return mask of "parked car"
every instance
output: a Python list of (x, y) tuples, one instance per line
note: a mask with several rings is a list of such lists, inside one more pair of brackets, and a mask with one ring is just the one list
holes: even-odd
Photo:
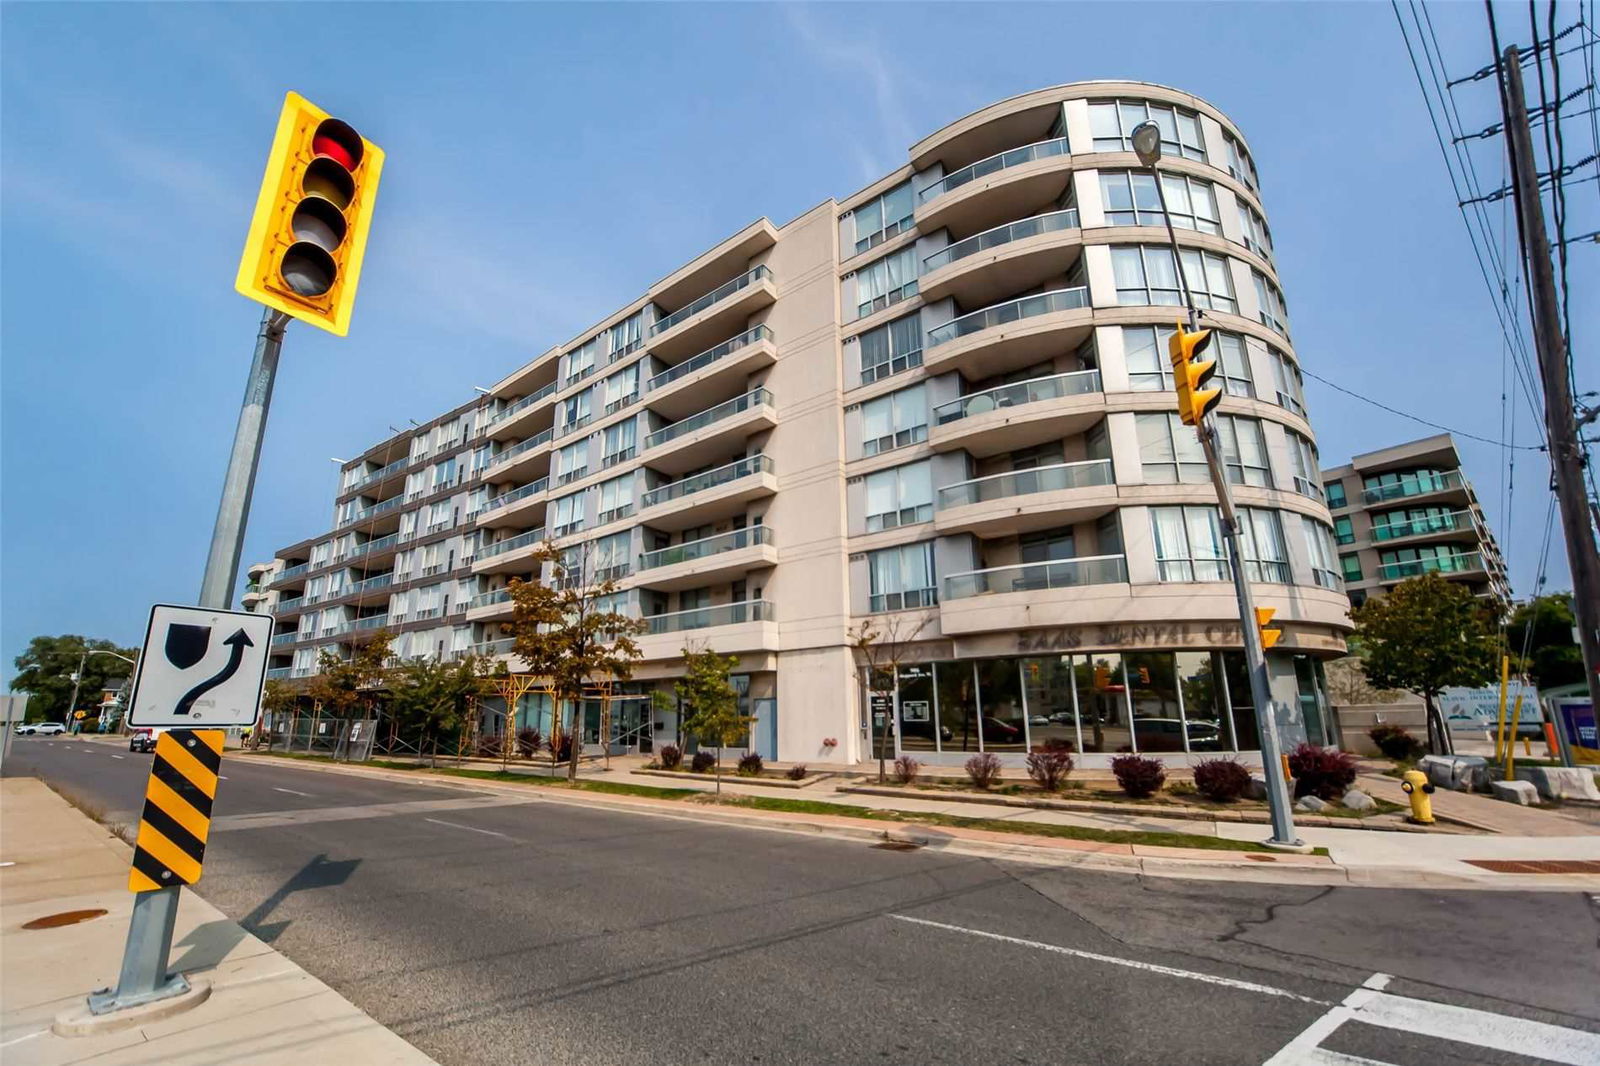
[(16, 735), (58, 735), (65, 732), (65, 726), (57, 722), (36, 722), (20, 724), (15, 728)]
[(131, 730), (129, 736), (129, 751), (137, 753), (149, 753), (154, 751), (156, 746), (156, 735), (153, 729), (142, 727)]

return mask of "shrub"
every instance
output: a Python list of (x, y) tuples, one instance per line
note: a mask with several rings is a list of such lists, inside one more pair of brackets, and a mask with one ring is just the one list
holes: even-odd
[(1194, 784), (1197, 791), (1210, 800), (1221, 803), (1233, 802), (1248, 793), (1251, 780), (1249, 770), (1241, 764), (1231, 759), (1212, 759), (1199, 762), (1193, 768)]
[(1114, 758), (1110, 765), (1119, 785), (1128, 796), (1135, 798), (1145, 798), (1160, 790), (1165, 781), (1165, 771), (1161, 761), (1133, 754), (1126, 754)]
[(573, 755), (573, 739), (571, 733), (561, 735), (558, 747), (552, 747), (557, 762), (569, 761)]
[(503, 752), (503, 742), (500, 734), (480, 734), (477, 739), (475, 752), (476, 756), (484, 758), (499, 758)]
[(695, 773), (706, 773), (712, 770), (716, 764), (716, 759), (713, 753), (709, 751), (701, 750), (694, 755), (691, 762), (691, 771)]
[(790, 767), (785, 776), (790, 780), (796, 781), (803, 780), (807, 775), (808, 769), (806, 764), (800, 763)]
[(1310, 794), (1327, 801), (1338, 801), (1353, 783), (1358, 772), (1352, 755), (1333, 748), (1323, 748), (1307, 743), (1301, 743), (1289, 754), (1290, 771), (1295, 781), (1294, 795), (1296, 800)]
[(1425, 749), (1423, 744), (1400, 726), (1379, 723), (1368, 730), (1368, 735), (1384, 756), (1393, 760), (1405, 762), (1414, 762), (1424, 754)]
[(965, 770), (975, 787), (981, 790), (986, 790), (993, 786), (1000, 778), (1001, 766), (1000, 760), (991, 753), (983, 753), (969, 758), (965, 764)]
[(664, 769), (675, 770), (681, 765), (683, 756), (681, 749), (674, 745), (669, 744), (662, 747), (658, 753), (658, 757), (661, 765)]
[(757, 753), (752, 751), (747, 753), (738, 760), (737, 771), (740, 775), (749, 776), (758, 776), (762, 771), (764, 765), (762, 757)]
[(1063, 786), (1074, 765), (1070, 751), (1058, 744), (1048, 745), (1030, 752), (1026, 758), (1027, 773), (1036, 785), (1045, 791), (1054, 792)]
[(516, 737), (517, 753), (524, 758), (531, 758), (542, 748), (543, 738), (539, 731), (535, 728), (527, 727), (518, 730)]
[(914, 784), (920, 775), (921, 763), (913, 757), (908, 755), (901, 755), (894, 761), (893, 777), (897, 784), (908, 785)]

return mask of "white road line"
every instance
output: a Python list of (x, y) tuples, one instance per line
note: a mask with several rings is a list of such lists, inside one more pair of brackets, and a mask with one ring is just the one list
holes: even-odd
[(274, 786), (274, 790), (307, 798), (311, 798), (312, 794), (300, 791)]
[(465, 830), (506, 839), (511, 839), (507, 834), (432, 818), (426, 818), (422, 820), (435, 824), (457, 829)]
[(116, 754), (112, 754), (111, 757), (115, 759), (125, 759), (125, 756), (120, 755)]
[(1090, 952), (903, 915), (889, 915), (897, 920), (1094, 961), (1176, 977), (1320, 1005), (1326, 1005), (1327, 1001), (1312, 998), (1275, 987), (1208, 974)]
[(0, 1043), (0, 1048), (9, 1047), (46, 1034), (51, 1031), (48, 1029), (43, 1029), (29, 1033), (1, 1042)]

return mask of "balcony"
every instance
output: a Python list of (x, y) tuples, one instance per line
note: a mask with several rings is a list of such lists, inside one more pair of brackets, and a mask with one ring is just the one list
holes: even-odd
[(286, 632), (278, 633), (272, 636), (270, 643), (270, 647), (282, 647), (292, 645), (299, 639), (299, 634), (296, 630), (291, 630)]
[(289, 567), (273, 576), (270, 587), (275, 588), (289, 583), (304, 576), (311, 568), (311, 564), (308, 562)]
[(941, 534), (965, 532), (987, 537), (1066, 525), (1103, 515), (1118, 504), (1111, 459), (1096, 459), (1008, 472), (969, 480), (940, 488), (936, 495), (935, 530)]
[(377, 470), (366, 475), (343, 490), (342, 495), (357, 493), (372, 486), (377, 485), (403, 473), (411, 463), (409, 455), (390, 463)]
[(727, 453), (731, 446), (742, 442), (753, 432), (774, 427), (778, 423), (771, 392), (758, 388), (673, 423), (647, 436), (644, 442), (647, 463), (665, 474), (691, 470)]
[(1438, 473), (1405, 475), (1396, 482), (1363, 491), (1363, 501), (1369, 505), (1399, 499), (1407, 499), (1449, 493), (1459, 494), (1463, 502), (1467, 500), (1467, 490), (1459, 471), (1446, 471)]
[(284, 681), (290, 679), (293, 674), (293, 667), (276, 667), (267, 669), (265, 677), (269, 681)]
[[(559, 382), (552, 381), (534, 392), (521, 398), (502, 410), (486, 427), (486, 434), (490, 439), (501, 440), (527, 435), (528, 428), (535, 424), (532, 416), (547, 401), (553, 401)], [(554, 406), (552, 402), (548, 405), (552, 414)]]
[(391, 573), (371, 577), (354, 583), (346, 593), (353, 594), (358, 598), (364, 597), (370, 593), (382, 590), (392, 586), (395, 576)]
[(1157, 601), (1142, 605), (1129, 584), (1125, 558), (1121, 555), (1106, 555), (991, 568), (947, 575), (940, 607), (940, 630), (947, 635), (1014, 630), (1023, 627), (1104, 623), (1108, 619), (1133, 621), (1143, 614), (1170, 621), (1173, 604)]
[(663, 591), (671, 591), (734, 579), (753, 569), (771, 566), (777, 564), (777, 553), (771, 528), (763, 525), (734, 530), (646, 553), (641, 555), (637, 585)]
[(554, 436), (553, 428), (546, 428), (493, 456), (480, 475), (485, 481), (520, 480), (536, 472), (540, 474), (547, 472), (549, 463), (549, 448)]
[(1378, 543), (1437, 537), (1449, 538), (1457, 534), (1461, 535), (1458, 539), (1478, 539), (1478, 527), (1470, 511), (1463, 510), (1447, 514), (1430, 516), (1383, 524), (1374, 523), (1371, 533), (1371, 540)]
[(934, 408), (930, 444), (938, 451), (964, 449), (976, 457), (982, 458), (1076, 435), (1104, 418), (1104, 398), (1099, 370), (1084, 370), (1024, 381), (967, 395)]
[(476, 517), (477, 528), (498, 528), (508, 526), (525, 526), (541, 522), (548, 502), (543, 496), (549, 487), (549, 478), (545, 477), (490, 499)]
[(401, 539), (397, 532), (363, 542), (345, 554), (334, 558), (334, 562), (339, 563), (365, 559), (365, 564), (370, 567), (385, 557), (391, 556)]
[(666, 418), (679, 419), (693, 413), (703, 402), (703, 396), (722, 394), (741, 385), (751, 374), (776, 362), (776, 346), (772, 331), (761, 324), (648, 379), (645, 387), (651, 409)]
[[(757, 600), (730, 603), (646, 617), (646, 632), (636, 639), (645, 660), (677, 659), (680, 655), (688, 639), (723, 654), (763, 650), (778, 650), (778, 636), (774, 607), (770, 602)], [(692, 638), (684, 638), (686, 633), (698, 634)]]
[(1051, 358), (1063, 351), (1074, 351), (1090, 334), (1093, 319), (1086, 285), (1020, 297), (965, 314), (928, 332), (923, 361), (931, 374), (959, 370), (971, 377), (984, 377), (1020, 368)]
[(275, 618), (292, 616), (298, 614), (305, 605), (305, 596), (298, 596), (293, 598), (280, 599), (273, 608), (272, 612)]
[(1477, 552), (1470, 552), (1383, 564), (1378, 566), (1378, 577), (1381, 583), (1395, 583), (1429, 573), (1437, 573), (1445, 577), (1463, 577), (1475, 580), (1487, 580), (1487, 574), (1481, 554)]
[(512, 614), (511, 588), (502, 587), (475, 595), (465, 604), (468, 621), (484, 621), (492, 619), (510, 618)]
[(955, 171), (919, 192), (915, 218), (920, 232), (929, 233), (945, 227), (964, 233), (984, 229), (1003, 222), (1019, 203), (1040, 204), (1054, 201), (1065, 191), (1070, 180), (1072, 163), (1066, 138), (1055, 138), (1003, 151)]
[(406, 501), (404, 496), (398, 495), (375, 504), (355, 513), (340, 523), (340, 528), (361, 524), (375, 524), (385, 516), (394, 516), (394, 525), (398, 525), (398, 512)]
[(744, 512), (750, 501), (775, 494), (777, 483), (772, 460), (764, 454), (746, 457), (726, 465), (659, 486), (644, 493), (641, 500), (640, 519), (642, 523), (666, 532), (699, 526)]
[(646, 636), (682, 632), (727, 625), (745, 624), (749, 622), (772, 621), (774, 617), (773, 605), (767, 601), (755, 600), (693, 609), (656, 615), (647, 618)]
[(777, 293), (772, 273), (766, 266), (758, 266), (694, 300), (651, 325), (648, 345), (651, 352), (667, 362), (703, 349), (717, 338), (747, 327), (749, 316), (775, 302)]
[(535, 547), (543, 543), (546, 538), (546, 530), (542, 527), (478, 548), (472, 564), (473, 573), (489, 574), (526, 571)]
[(1069, 208), (1011, 222), (971, 236), (925, 258), (918, 288), (928, 302), (949, 296), (966, 306), (981, 306), (1004, 298), (1007, 294), (1034, 288), (1054, 277), (1066, 276), (1077, 264), (1082, 255), (1081, 232), (1077, 209)]
[(944, 583), (944, 600), (949, 601), (974, 596), (1001, 593), (1031, 592), (1128, 582), (1125, 556), (1119, 555), (1074, 558), (992, 568), (948, 575)]

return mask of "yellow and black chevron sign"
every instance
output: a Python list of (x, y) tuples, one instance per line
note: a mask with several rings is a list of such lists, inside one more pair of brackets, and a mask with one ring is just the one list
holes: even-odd
[(199, 881), (225, 738), (222, 730), (171, 730), (158, 737), (129, 879), (129, 890), (140, 893)]

